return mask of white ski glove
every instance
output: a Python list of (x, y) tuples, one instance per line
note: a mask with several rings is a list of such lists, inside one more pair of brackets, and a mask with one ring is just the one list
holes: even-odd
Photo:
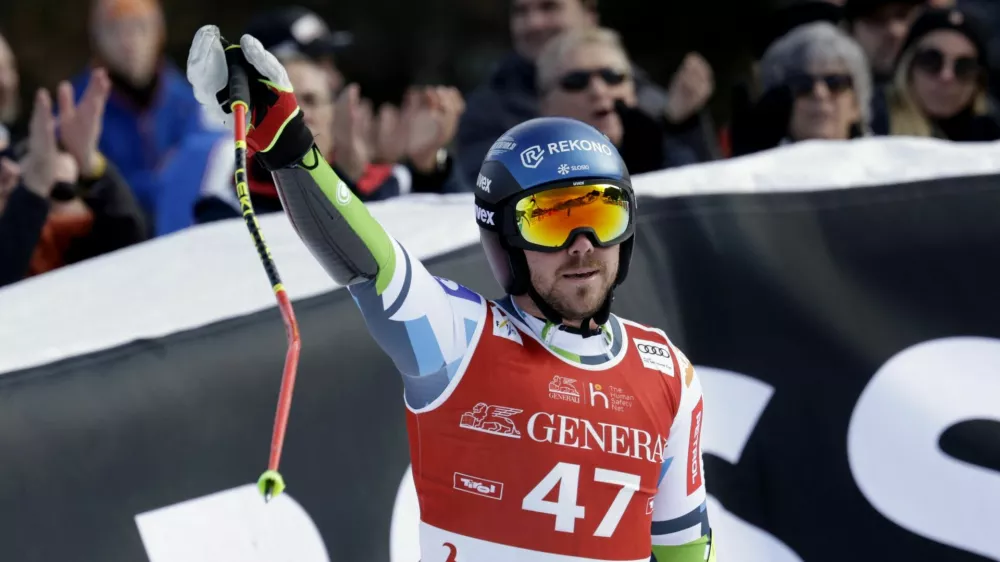
[[(196, 99), (204, 106), (211, 116), (232, 128), (232, 117), (227, 106), (229, 74), (221, 32), (216, 25), (207, 25), (200, 28), (195, 34), (189, 53), (187, 64), (187, 77), (193, 88)], [(245, 59), (259, 75), (257, 79), (264, 79), (278, 90), (292, 93), (292, 87), (286, 71), (277, 59), (263, 47), (257, 39), (249, 35), (242, 35), (239, 45)], [(251, 83), (251, 92), (257, 92), (256, 88)], [(255, 77), (249, 71), (251, 82)], [(253, 99), (250, 103), (261, 101), (266, 101)]]
[[(268, 170), (274, 170), (292, 164), (307, 153), (312, 145), (312, 134), (305, 125), (286, 70), (272, 54), (266, 51), (257, 39), (249, 35), (242, 35), (239, 45), (231, 45), (223, 39), (217, 26), (207, 24), (196, 32), (189, 54), (187, 66), (187, 77), (193, 88), (196, 99), (204, 106), (209, 118), (225, 124), (231, 129), (233, 123), (230, 106), (229, 75), (229, 61), (239, 65), (246, 71), (249, 90), (249, 105), (247, 141), (249, 155), (260, 153), (261, 161)], [(240, 52), (234, 58), (232, 49), (236, 49)]]

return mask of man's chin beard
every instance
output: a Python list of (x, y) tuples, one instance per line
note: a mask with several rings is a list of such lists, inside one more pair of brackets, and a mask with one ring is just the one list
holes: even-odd
[(549, 291), (547, 295), (542, 295), (543, 299), (556, 311), (563, 320), (573, 323), (578, 323), (586, 319), (591, 319), (600, 309), (603, 305), (607, 297), (610, 290), (610, 286), (602, 290), (600, 300), (594, 305), (583, 311), (575, 310), (571, 310), (563, 304), (568, 300), (578, 302), (584, 298), (573, 295), (563, 299), (555, 298), (554, 291)]
[(562, 307), (553, 307), (563, 320), (563, 321), (575, 324), (581, 324), (586, 319), (592, 319), (600, 309), (600, 304), (598, 306), (582, 315), (577, 312), (572, 312), (562, 309)]

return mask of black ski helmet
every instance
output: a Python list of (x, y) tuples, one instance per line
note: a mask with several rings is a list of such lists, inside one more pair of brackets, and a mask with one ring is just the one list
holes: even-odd
[[(593, 318), (600, 325), (608, 321), (615, 290), (626, 278), (632, 256), (636, 202), (628, 171), (617, 149), (603, 133), (588, 124), (573, 119), (557, 117), (543, 117), (529, 120), (510, 129), (495, 142), (488, 152), (481, 167), (475, 192), (477, 223), (480, 227), (481, 241), (494, 276), (505, 292), (511, 295), (529, 294), (549, 321), (559, 325), (563, 319), (532, 287), (524, 251), (510, 244), (512, 237), (519, 235), (512, 204), (529, 194), (567, 186), (599, 184), (618, 186), (623, 191), (630, 209), (628, 230), (621, 241), (618, 272), (603, 304)], [(586, 235), (597, 245), (601, 245), (591, 229), (579, 229), (570, 234), (572, 238), (579, 234)], [(582, 322), (582, 330), (586, 335), (589, 322)]]

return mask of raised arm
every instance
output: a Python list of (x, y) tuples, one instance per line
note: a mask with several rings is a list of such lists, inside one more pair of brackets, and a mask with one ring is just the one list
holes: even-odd
[(319, 262), (336, 281), (347, 286), (358, 305), (374, 338), (394, 362), (404, 378), (407, 401), (412, 408), (421, 408), (440, 396), (460, 364), (484, 316), (485, 306), (481, 296), (455, 283), (433, 277), (420, 261), (414, 258), (386, 232), (365, 206), (336, 175), (313, 146), (303, 159), (289, 166), (274, 171), (273, 176), (287, 214), (297, 232)]
[[(248, 147), (271, 174), (291, 225), (316, 259), (335, 281), (346, 286), (357, 302), (375, 340), (392, 359), (404, 377), (407, 403), (415, 409), (429, 404), (445, 390), (485, 318), (485, 302), (481, 296), (451, 282), (436, 279), (395, 241), (321, 156), (305, 123), (283, 66), (254, 39), (245, 35), (239, 44), (251, 84), (251, 129), (247, 136)], [(226, 61), (217, 27), (208, 25), (197, 31), (188, 60), (188, 77), (200, 102), (226, 120), (218, 101), (228, 99)]]

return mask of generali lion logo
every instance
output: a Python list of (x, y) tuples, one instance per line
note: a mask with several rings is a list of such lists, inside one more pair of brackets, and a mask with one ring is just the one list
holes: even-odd
[(548, 384), (549, 397), (553, 399), (567, 401), (576, 403), (580, 403), (580, 393), (576, 386), (576, 379), (556, 375)]
[(524, 410), (500, 406), (491, 405), (481, 402), (476, 404), (471, 412), (466, 412), (461, 416), (460, 427), (477, 431), (513, 438), (522, 438), (511, 417), (521, 413)]

